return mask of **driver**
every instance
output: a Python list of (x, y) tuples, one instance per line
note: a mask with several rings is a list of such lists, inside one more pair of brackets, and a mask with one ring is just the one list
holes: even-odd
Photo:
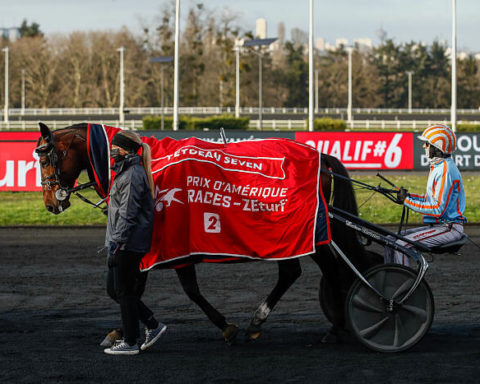
[[(448, 125), (436, 124), (427, 128), (418, 138), (424, 142), (425, 153), (430, 163), (430, 171), (427, 183), (425, 195), (409, 194), (402, 186), (397, 195), (399, 201), (412, 210), (423, 215), (423, 222), (426, 226), (406, 230), (402, 235), (408, 239), (420, 242), (428, 246), (436, 246), (452, 242), (460, 239), (464, 231), (463, 225), (467, 220), (464, 215), (466, 204), (464, 188), (461, 175), (451, 156), (456, 147), (456, 136)], [(385, 262), (401, 264), (409, 266), (409, 259), (404, 253), (385, 247)], [(412, 245), (398, 239), (397, 243), (408, 248)]]

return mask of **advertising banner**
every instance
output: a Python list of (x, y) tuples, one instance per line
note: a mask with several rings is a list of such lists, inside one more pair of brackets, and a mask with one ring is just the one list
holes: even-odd
[[(286, 137), (307, 144), (324, 153), (337, 157), (348, 169), (419, 170), (428, 168), (428, 162), (422, 147), (422, 142), (416, 138), (420, 133), (384, 132), (270, 132), (226, 131), (227, 141), (232, 143), (256, 139), (264, 139), (270, 137)], [(36, 191), (41, 190), (38, 156), (34, 152), (40, 132), (0, 132), (0, 191)], [(460, 170), (478, 170), (480, 166), (480, 133), (457, 133), (457, 148), (453, 157)], [(143, 136), (152, 136), (160, 139), (168, 136), (177, 139), (185, 138), (193, 136), (216, 143), (221, 143), (221, 138), (218, 131), (147, 131), (139, 133)]]
[(320, 152), (336, 157), (349, 169), (367, 169), (402, 170), (413, 169), (413, 133), (381, 132), (297, 132), (295, 140), (309, 145), (315, 148)]
[(41, 190), (41, 180), (40, 169), (37, 155), (34, 151), (36, 147), (36, 143), (40, 135), (39, 132), (0, 132), (0, 191), (36, 191)]
[[(41, 190), (41, 182), (40, 169), (37, 156), (34, 151), (40, 132), (35, 131), (27, 132), (0, 132), (0, 191), (37, 191)], [(143, 136), (152, 136), (160, 139), (166, 137), (171, 137), (177, 139), (187, 138), (192, 136), (213, 142), (223, 142), (218, 131), (145, 131), (139, 133)], [(282, 137), (294, 139), (295, 132), (261, 132), (239, 131), (231, 130), (233, 131), (226, 131), (227, 142), (238, 142), (247, 140), (260, 139), (271, 137)]]
[[(457, 166), (461, 170), (476, 170), (480, 169), (480, 134), (476, 133), (456, 133), (457, 141), (457, 147), (453, 155), (453, 158)], [(424, 169), (429, 167), (428, 159), (423, 148), (423, 142), (415, 138), (420, 134), (415, 134), (414, 147), (414, 165), (415, 169)]]

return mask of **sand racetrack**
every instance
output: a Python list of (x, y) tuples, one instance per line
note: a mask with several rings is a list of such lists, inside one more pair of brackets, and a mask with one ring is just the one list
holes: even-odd
[[(118, 324), (119, 310), (104, 292), (104, 253), (97, 254), (97, 248), (103, 244), (104, 228), (0, 228), (0, 383), (280, 383), (478, 383), (480, 379), (480, 274), (479, 262), (480, 249), (470, 243), (463, 247), (463, 256), (441, 255), (432, 262), (426, 278), (434, 293), (436, 310), (432, 329), (419, 344), (405, 353), (393, 354), (374, 353), (364, 348), (352, 338), (339, 345), (322, 345), (319, 340), (329, 327), (318, 303), (319, 270), (309, 258), (302, 259), (303, 274), (279, 304), (265, 325), (262, 337), (256, 343), (245, 343), (241, 332), (236, 345), (226, 346), (220, 332), (184, 294), (173, 270), (157, 270), (150, 273), (144, 300), (169, 327), (165, 336), (147, 352), (131, 357), (107, 356), (98, 344), (110, 328)], [(229, 319), (245, 329), (254, 310), (275, 284), (277, 273), (277, 264), (264, 262), (229, 265), (198, 265), (197, 272), (202, 292)], [(480, 245), (480, 226), (467, 226), (466, 231), (476, 243)]]

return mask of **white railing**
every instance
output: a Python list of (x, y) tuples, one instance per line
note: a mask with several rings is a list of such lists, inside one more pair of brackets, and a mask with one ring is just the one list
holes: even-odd
[[(439, 120), (354, 120), (347, 123), (347, 127), (351, 130), (358, 129), (358, 128), (365, 129), (397, 129), (420, 130), (424, 129), (429, 125), (437, 123), (451, 124), (449, 120), (437, 121)], [(480, 121), (469, 121), (466, 123), (473, 124), (480, 124)], [(457, 124), (462, 122), (458, 121)]]
[[(262, 120), (262, 129), (278, 131), (279, 130), (306, 130), (307, 126), (307, 120)], [(250, 120), (249, 124), (249, 128), (260, 130), (260, 120)]]
[[(366, 129), (379, 130), (377, 129), (420, 130), (431, 124), (438, 123), (444, 123), (449, 124), (448, 120), (441, 121), (435, 120), (353, 120), (347, 124), (347, 130)], [(262, 120), (262, 129), (277, 131), (283, 130), (292, 131), (303, 131), (307, 129), (307, 119), (296, 120), (283, 119), (281, 120)], [(5, 130), (34, 130), (38, 129), (38, 122), (33, 120), (23, 121), (0, 122), (0, 131)], [(109, 125), (134, 130), (139, 130), (143, 128), (142, 120), (126, 120), (123, 125), (117, 120), (98, 120), (94, 123)], [(43, 122), (53, 129), (63, 128), (71, 125), (86, 122), (85, 120), (49, 120)], [(259, 120), (250, 120), (249, 125), (250, 129), (260, 130), (260, 124)], [(480, 120), (476, 121), (468, 121), (468, 123), (480, 125)]]
[[(119, 115), (119, 108), (56, 108), (38, 109), (28, 108), (24, 109), (18, 108), (13, 108), (9, 110), (9, 116), (42, 116), (87, 115)], [(450, 109), (432, 109), (428, 108), (420, 109), (412, 109), (411, 112), (406, 108), (402, 109), (362, 108), (353, 108), (351, 113), (356, 114), (439, 114), (450, 115)], [(191, 114), (198, 115), (203, 115), (234, 114), (236, 108), (232, 107), (179, 107), (179, 113), (187, 115)], [(262, 109), (262, 113), (267, 114), (297, 114), (308, 115), (308, 108), (294, 108), (272, 107), (267, 107)], [(159, 107), (131, 107), (124, 110), (130, 114), (147, 115), (160, 115), (163, 109)], [(318, 115), (347, 114), (347, 108), (320, 108), (314, 112)], [(480, 109), (458, 109), (456, 114), (463, 115), (480, 115)], [(259, 110), (257, 107), (241, 107), (239, 113), (253, 115), (258, 114)], [(165, 107), (162, 112), (167, 115), (173, 115), (173, 107)], [(3, 118), (4, 111), (0, 109), (0, 114)]]
[[(306, 130), (306, 120), (262, 120), (262, 128), (268, 130)], [(20, 121), (0, 122), (0, 130), (33, 130), (38, 129), (38, 121), (28, 120), (30, 121)], [(122, 126), (119, 120), (99, 120), (94, 123), (109, 125), (117, 127), (121, 127), (134, 130), (143, 129), (143, 124), (142, 120), (126, 120)], [(86, 122), (89, 121), (81, 120), (47, 120), (42, 122), (44, 123), (52, 129), (56, 129), (66, 127), (75, 124)], [(253, 129), (260, 129), (260, 125), (258, 120), (250, 120), (249, 127)]]
[[(36, 121), (11, 121), (6, 123), (4, 122), (0, 122), (0, 131), (5, 130), (34, 130), (39, 129), (38, 122)], [(116, 127), (120, 127), (132, 130), (142, 129), (143, 125), (142, 120), (125, 120), (124, 124), (122, 125), (119, 120), (99, 120), (94, 123), (108, 125)], [(49, 128), (53, 129), (62, 128), (75, 124), (88, 122), (84, 120), (50, 120), (41, 122), (45, 123)]]

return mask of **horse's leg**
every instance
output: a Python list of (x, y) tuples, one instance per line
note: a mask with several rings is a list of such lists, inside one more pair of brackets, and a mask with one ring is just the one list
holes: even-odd
[(332, 323), (332, 327), (322, 340), (322, 342), (329, 343), (333, 343), (337, 342), (339, 337), (344, 330), (345, 326), (344, 305), (347, 292), (344, 287), (349, 287), (348, 281), (352, 281), (352, 276), (341, 266), (328, 246), (319, 246), (312, 258), (316, 264), (320, 267), (323, 276), (324, 282), (328, 289), (328, 294), (325, 301), (320, 303), (325, 311), (328, 310), (330, 316), (328, 316)]
[(275, 306), (284, 294), (290, 287), (301, 275), (301, 267), (298, 259), (291, 259), (293, 260), (278, 261), (278, 271), (279, 271), (277, 284), (264, 302), (262, 302), (255, 312), (249, 326), (246, 331), (247, 340), (256, 340), (261, 334), (261, 324), (264, 323)]
[(227, 323), (225, 317), (214, 308), (203, 296), (200, 291), (197, 280), (195, 267), (193, 264), (188, 266), (176, 269), (177, 275), (184, 290), (188, 297), (199, 306), (209, 319), (213, 323), (222, 330), (222, 334), (226, 342), (229, 343), (233, 342), (238, 332), (238, 327), (233, 324)]

